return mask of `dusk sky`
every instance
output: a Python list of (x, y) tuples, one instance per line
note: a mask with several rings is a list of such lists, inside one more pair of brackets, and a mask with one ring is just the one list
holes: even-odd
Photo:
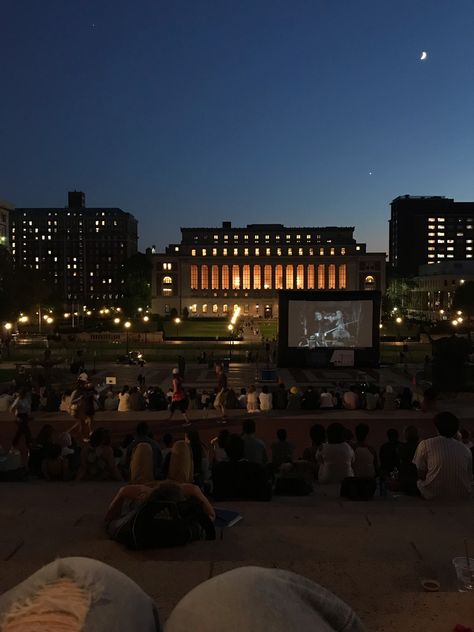
[(398, 195), (443, 195), (465, 201), (474, 200), (474, 0), (233, 0), (189, 0), (1, 0), (0, 5), (2, 59), (0, 66), (0, 197), (20, 206), (65, 206), (68, 190), (85, 190), (88, 206), (118, 206), (138, 217), (141, 248), (180, 241), (179, 226), (213, 226), (230, 219), (234, 225), (271, 222), (297, 226), (356, 225), (356, 238), (373, 250), (388, 250), (389, 201)]

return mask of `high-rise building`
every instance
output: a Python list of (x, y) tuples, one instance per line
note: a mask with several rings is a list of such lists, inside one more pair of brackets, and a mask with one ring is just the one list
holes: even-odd
[(232, 223), (227, 221), (217, 228), (181, 228), (182, 238), (180, 244), (170, 244), (163, 253), (150, 252), (153, 261), (152, 308), (154, 313), (167, 314), (175, 310), (181, 315), (186, 307), (190, 316), (221, 317), (233, 312), (239, 306), (243, 315), (269, 318), (278, 316), (278, 289), (348, 290), (375, 289), (383, 291), (385, 286), (385, 253), (367, 253), (365, 244), (356, 242), (353, 236), (354, 227), (286, 227), (281, 224), (252, 224), (245, 227), (232, 227)]
[(9, 215), (13, 209), (13, 205), (3, 200), (0, 200), (0, 246), (9, 247)]
[(137, 251), (137, 220), (130, 214), (118, 208), (86, 208), (84, 192), (69, 192), (67, 208), (17, 208), (10, 212), (10, 242), (15, 267), (35, 271), (54, 286), (66, 305), (114, 304), (122, 299), (124, 286), (123, 269), (125, 261)]
[(474, 202), (455, 202), (454, 199), (440, 196), (422, 197), (405, 195), (395, 198), (391, 203), (389, 258), (391, 269), (405, 275), (416, 275), (420, 265), (437, 263), (452, 260), (462, 261), (473, 258), (474, 234)]

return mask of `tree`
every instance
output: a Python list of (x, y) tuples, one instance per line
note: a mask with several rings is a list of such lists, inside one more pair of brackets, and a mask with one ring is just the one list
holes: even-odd
[(469, 323), (471, 318), (474, 314), (474, 280), (466, 283), (459, 285), (455, 293), (453, 301), (453, 309), (462, 311), (467, 317), (467, 322)]
[(129, 316), (135, 315), (139, 307), (143, 308), (151, 304), (151, 283), (152, 265), (149, 259), (145, 254), (137, 253), (131, 257), (125, 262), (123, 270), (124, 286), (124, 297), (122, 301), (122, 308), (125, 314)]

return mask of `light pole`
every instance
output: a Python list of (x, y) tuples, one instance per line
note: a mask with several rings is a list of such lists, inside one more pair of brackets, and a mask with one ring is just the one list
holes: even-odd
[(12, 323), (8, 322), (4, 324), (4, 328), (6, 332), (6, 338), (5, 343), (6, 341), (7, 355), (8, 360), (10, 357), (10, 340), (12, 327)]
[(177, 316), (174, 320), (174, 321), (176, 325), (176, 337), (178, 337), (179, 330), (179, 326), (181, 322), (181, 319), (178, 317)]
[(229, 364), (231, 361), (232, 354), (233, 334), (233, 325), (229, 323), (228, 328), (230, 336), (229, 349)]
[(130, 321), (126, 321), (124, 324), (124, 325), (126, 332), (126, 355), (130, 354), (129, 353), (129, 330), (131, 326), (131, 322)]

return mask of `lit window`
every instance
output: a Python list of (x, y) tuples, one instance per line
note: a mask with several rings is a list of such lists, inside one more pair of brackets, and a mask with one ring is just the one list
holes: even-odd
[(444, 244), (445, 242), (445, 240), (443, 239), (438, 239), (437, 242), (439, 244)]
[(471, 225), (466, 225), (466, 229), (472, 230), (471, 229), (474, 227)]
[(244, 256), (248, 256), (249, 254), (249, 248), (244, 248)]
[(356, 247), (356, 251), (360, 251), (360, 247), (358, 244)]
[(364, 285), (365, 289), (366, 290), (370, 290), (375, 289), (375, 279), (373, 276), (369, 275), (367, 276), (366, 276)]
[(435, 222), (436, 220), (436, 218), (432, 217), (428, 218), (428, 221), (431, 222)]
[(228, 235), (224, 235), (224, 241), (227, 242), (228, 240)]
[(304, 289), (304, 266), (300, 264), (300, 265), (297, 266), (296, 271), (296, 289)]
[(212, 250), (212, 254), (213, 256), (217, 256), (217, 248), (213, 248)]
[(196, 256), (196, 250), (194, 249), (191, 250), (191, 255), (194, 256)]
[(293, 289), (293, 264), (292, 266), (291, 264), (286, 266), (286, 289)]
[(445, 236), (445, 232), (440, 232), (438, 231), (437, 235), (443, 237)]
[[(447, 251), (453, 251), (454, 249), (454, 247), (450, 246), (452, 247), (448, 246), (447, 249)], [(430, 248), (427, 249), (430, 250)]]
[(170, 276), (167, 276), (163, 277), (163, 284), (172, 284), (172, 278)]
[(466, 250), (469, 251), (473, 250), (472, 249), (472, 246), (466, 246)]
[(255, 248), (255, 255), (258, 256), (259, 256), (260, 252), (260, 249), (259, 248)]
[(251, 289), (250, 276), (250, 265), (245, 265), (243, 266), (242, 277), (243, 288), (244, 290), (248, 289)]
[(319, 264), (318, 267), (318, 289), (325, 289), (325, 265), (323, 264)]
[(212, 309), (212, 311), (215, 315), (218, 311), (218, 306), (217, 304), (213, 304)]
[(334, 264), (330, 264), (328, 268), (328, 288), (331, 289), (335, 289), (336, 285), (336, 267)]
[(272, 289), (272, 266), (270, 265), (265, 265), (264, 268), (264, 289)]
[(287, 254), (291, 256), (293, 253), (293, 252), (292, 248), (288, 248)]
[(223, 253), (222, 251), (223, 256), (227, 256), (228, 252), (228, 249), (227, 248), (223, 248)]
[(234, 248), (233, 250), (233, 254), (234, 256), (238, 256), (238, 248)]
[(216, 241), (217, 242), (219, 238), (217, 234), (214, 234), (213, 238), (215, 242)]
[(207, 249), (203, 248), (202, 251), (202, 256), (207, 256)]
[[(434, 239), (430, 239), (432, 240), (428, 240), (429, 245), (430, 244), (432, 244), (436, 243)], [(453, 240), (448, 240), (448, 243), (450, 243), (450, 241), (453, 242), (451, 241)]]
[(320, 248), (319, 250), (319, 254), (320, 256), (324, 256), (324, 248)]
[(438, 217), (437, 220), (439, 222), (445, 222), (445, 218)]
[(240, 275), (239, 266), (237, 265), (233, 265), (232, 268), (232, 290), (236, 290), (240, 289)]
[(461, 232), (460, 233), (456, 233), (456, 236), (461, 237), (463, 237), (464, 234)]
[(260, 265), (254, 265), (253, 268), (253, 289), (257, 289), (260, 290), (261, 288), (261, 269)]
[(265, 236), (265, 240), (267, 243), (270, 239), (270, 235), (266, 234)]
[(346, 254), (346, 248), (344, 247), (341, 248), (341, 253), (339, 254), (344, 255)]
[(311, 235), (309, 234), (306, 235), (306, 239), (309, 243), (311, 240)]
[(224, 290), (228, 290), (229, 288), (229, 266), (227, 265), (223, 265), (222, 268), (222, 289)]
[(428, 254), (428, 258), (433, 258), (436, 256), (433, 254)]
[(194, 305), (191, 305), (190, 309), (191, 313), (196, 313), (197, 311), (197, 304), (192, 304)]
[(298, 250), (298, 253), (301, 257), (303, 254), (303, 248), (300, 247)]
[(435, 249), (435, 247), (431, 246), (429, 248), (428, 246), (428, 251), (434, 251)]
[(202, 313), (207, 313), (208, 306), (206, 305), (208, 304), (203, 304), (202, 307)]
[(220, 289), (219, 288), (219, 268), (217, 265), (213, 265), (211, 269), (211, 289), (216, 290)]
[(281, 238), (281, 237), (280, 235), (276, 235), (275, 239), (279, 242)]
[(208, 289), (208, 282), (209, 284), (208, 277), (208, 266), (206, 265), (202, 265), (201, 268), (201, 289)]
[(270, 248), (266, 248), (266, 256), (270, 256), (271, 254), (271, 250)]
[(435, 225), (431, 224), (429, 226), (428, 224), (428, 229), (431, 230), (435, 230)]
[(339, 267), (339, 289), (346, 289), (346, 284), (347, 280), (346, 278), (347, 274), (346, 269), (346, 264), (341, 264)]
[(223, 304), (223, 313), (228, 313), (228, 306), (227, 304)]
[[(471, 239), (467, 239), (466, 242), (467, 244), (471, 244), (472, 242), (472, 240)], [(448, 240), (447, 243), (453, 243), (453, 240)]]
[(247, 234), (245, 235), (244, 236), (244, 241), (248, 242), (249, 238), (249, 235)]
[(259, 235), (257, 234), (254, 235), (254, 240), (255, 242), (259, 242)]
[(335, 248), (330, 248), (330, 255), (335, 255)]
[(235, 243), (236, 240), (237, 242), (238, 240), (238, 234), (234, 234), (233, 238)]
[(296, 240), (299, 242), (301, 239), (301, 235), (297, 234), (296, 236)]
[(440, 252), (437, 256), (438, 259), (443, 258), (445, 258), (445, 255), (444, 254), (440, 254)]
[(190, 283), (191, 289), (198, 289), (198, 266), (196, 265), (191, 265), (190, 270), (191, 268), (191, 274)]
[(281, 265), (276, 265), (275, 268), (275, 289), (283, 289), (283, 266)]
[(307, 289), (309, 289), (313, 290), (314, 288), (314, 265), (310, 263), (307, 267)]

